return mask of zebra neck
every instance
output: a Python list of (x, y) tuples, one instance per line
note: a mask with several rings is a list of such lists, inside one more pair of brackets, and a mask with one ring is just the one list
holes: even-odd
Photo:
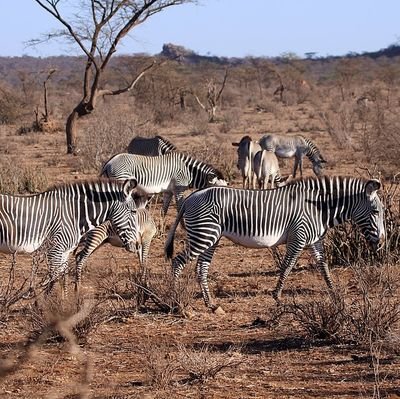
[(199, 189), (204, 188), (208, 186), (208, 178), (211, 174), (215, 174), (214, 169), (209, 165), (203, 162), (191, 157), (184, 154), (179, 154), (181, 159), (185, 164), (189, 172), (190, 176), (190, 187), (192, 188)]
[(333, 227), (343, 223), (351, 219), (352, 211), (352, 200), (348, 197), (343, 197), (330, 200), (327, 201), (327, 224), (329, 227)]

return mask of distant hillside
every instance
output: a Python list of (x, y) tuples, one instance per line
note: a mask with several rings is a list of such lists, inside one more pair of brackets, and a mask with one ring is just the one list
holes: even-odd
[(357, 54), (357, 56), (361, 56), (368, 57), (376, 59), (376, 58), (385, 57), (391, 58), (400, 56), (400, 45), (394, 44), (392, 45), (391, 45), (386, 48), (373, 52), (365, 52), (361, 54)]

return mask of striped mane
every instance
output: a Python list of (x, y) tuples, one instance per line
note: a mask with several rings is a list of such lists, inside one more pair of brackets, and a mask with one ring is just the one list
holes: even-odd
[(213, 173), (218, 179), (224, 179), (223, 173), (219, 170), (217, 169), (213, 166), (207, 163), (197, 159), (192, 156), (182, 153), (176, 153), (185, 163), (187, 162), (191, 162), (198, 168), (200, 168), (205, 169), (209, 171), (209, 173)]
[[(279, 189), (284, 189), (291, 186), (299, 186), (311, 191), (314, 190), (318, 190), (325, 194), (343, 195), (343, 191), (344, 187), (350, 185), (354, 186), (357, 185), (364, 188), (368, 180), (364, 178), (345, 176), (325, 176), (316, 177), (318, 176), (311, 176), (304, 178), (300, 178), (292, 180)], [(331, 187), (333, 190), (331, 193)]]

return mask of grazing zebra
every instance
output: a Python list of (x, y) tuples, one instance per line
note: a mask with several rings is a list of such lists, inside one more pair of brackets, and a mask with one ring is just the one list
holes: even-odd
[(278, 160), (274, 152), (266, 151), (267, 150), (262, 150), (257, 152), (254, 158), (254, 172), (257, 178), (259, 189), (267, 189), (269, 179), (271, 179), (271, 188), (274, 188), (275, 184), (275, 180), (279, 186), (283, 184), (282, 178), (280, 172)]
[(205, 304), (214, 310), (218, 307), (213, 304), (207, 282), (207, 276), (210, 263), (221, 236), (225, 236), (235, 243), (251, 248), (273, 247), (286, 243), (286, 253), (281, 265), (280, 276), (272, 296), (277, 300), (280, 298), (284, 283), (304, 247), (311, 246), (325, 280), (330, 289), (333, 285), (324, 253), (323, 239), (328, 228), (351, 219), (359, 226), (366, 239), (377, 249), (379, 241), (385, 237), (385, 231), (383, 221), (383, 206), (377, 194), (380, 185), (379, 181), (348, 177), (329, 177), (323, 176), (319, 178), (311, 178), (291, 182), (287, 185), (273, 190), (247, 190), (222, 187), (213, 187), (195, 192), (186, 198), (166, 241), (165, 252), (168, 259), (172, 259), (174, 235), (180, 219), (184, 217), (187, 234), (186, 249), (175, 257), (172, 262), (174, 278), (177, 278), (187, 263), (197, 256), (197, 277), (200, 283)]
[[(114, 246), (119, 247), (123, 247), (123, 244), (119, 237), (116, 233), (110, 221), (106, 221), (92, 230), (91, 230), (83, 237), (84, 247), (81, 251), (77, 253), (75, 257), (76, 261), (76, 280), (75, 285), (77, 291), (80, 285), (83, 267), (90, 255), (104, 243), (109, 243)], [(148, 210), (144, 208), (138, 208), (136, 216), (137, 218), (137, 228), (138, 232), (137, 239), (138, 244), (137, 247), (139, 262), (143, 269), (146, 265), (151, 242), (157, 231), (155, 223)]]
[(170, 141), (158, 135), (151, 138), (137, 136), (132, 139), (128, 146), (127, 152), (133, 154), (149, 156), (154, 156), (163, 155), (170, 152), (176, 151), (176, 148)]
[(233, 141), (232, 146), (238, 147), (237, 151), (238, 157), (237, 167), (240, 171), (242, 176), (243, 182), (243, 188), (255, 188), (255, 178), (253, 165), (254, 157), (257, 152), (261, 150), (260, 145), (256, 142), (252, 141), (251, 136), (243, 136), (239, 143)]
[(181, 153), (175, 152), (155, 157), (150, 157), (124, 153), (116, 155), (105, 164), (100, 175), (118, 179), (135, 178), (138, 182), (138, 186), (148, 194), (164, 193), (163, 200), (163, 215), (166, 215), (172, 197), (174, 194), (178, 210), (180, 209), (184, 191), (189, 188), (199, 189), (213, 185), (226, 186), (227, 182), (223, 178), (222, 174), (213, 167), (203, 162)]
[(66, 273), (68, 265), (68, 257), (78, 244), (82, 236), (90, 230), (108, 220), (111, 224), (127, 250), (136, 251), (137, 236), (136, 205), (135, 201), (139, 196), (140, 192), (136, 188), (137, 184), (135, 180), (129, 180), (122, 182), (114, 180), (99, 179), (91, 181), (79, 182), (57, 186), (39, 194), (24, 196), (0, 195), (0, 250), (6, 253), (33, 252), (43, 245), (48, 245), (47, 256), (49, 264), (49, 277), (46, 284), (49, 292), (57, 279)]
[(300, 176), (302, 176), (303, 171), (302, 164), (303, 156), (306, 155), (312, 163), (312, 167), (315, 175), (320, 176), (322, 175), (323, 164), (326, 163), (319, 150), (312, 141), (300, 135), (291, 136), (271, 134), (263, 136), (259, 142), (261, 148), (270, 151), (275, 152), (276, 155), (281, 158), (288, 158), (295, 157), (294, 167), (292, 177), (296, 177), (297, 168), (300, 168)]

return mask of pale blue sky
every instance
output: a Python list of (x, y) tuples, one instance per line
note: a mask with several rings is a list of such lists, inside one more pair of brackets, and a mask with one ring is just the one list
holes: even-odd
[[(184, 46), (202, 55), (233, 56), (277, 56), (285, 52), (293, 52), (301, 56), (306, 52), (316, 52), (318, 56), (333, 55), (343, 55), (349, 52), (375, 51), (397, 42), (400, 36), (400, 0), (200, 0), (201, 4), (197, 6), (189, 4), (169, 8), (151, 18), (144, 24), (133, 30), (131, 36), (125, 39), (118, 53), (130, 53), (145, 52), (151, 54), (160, 53), (163, 43), (172, 43)], [(82, 54), (78, 51), (59, 43), (39, 46), (35, 49), (25, 47), (24, 42), (59, 26), (56, 20), (43, 10), (32, 0), (1, 0), (0, 29), (0, 56), (16, 56), (24, 54), (36, 56)]]

